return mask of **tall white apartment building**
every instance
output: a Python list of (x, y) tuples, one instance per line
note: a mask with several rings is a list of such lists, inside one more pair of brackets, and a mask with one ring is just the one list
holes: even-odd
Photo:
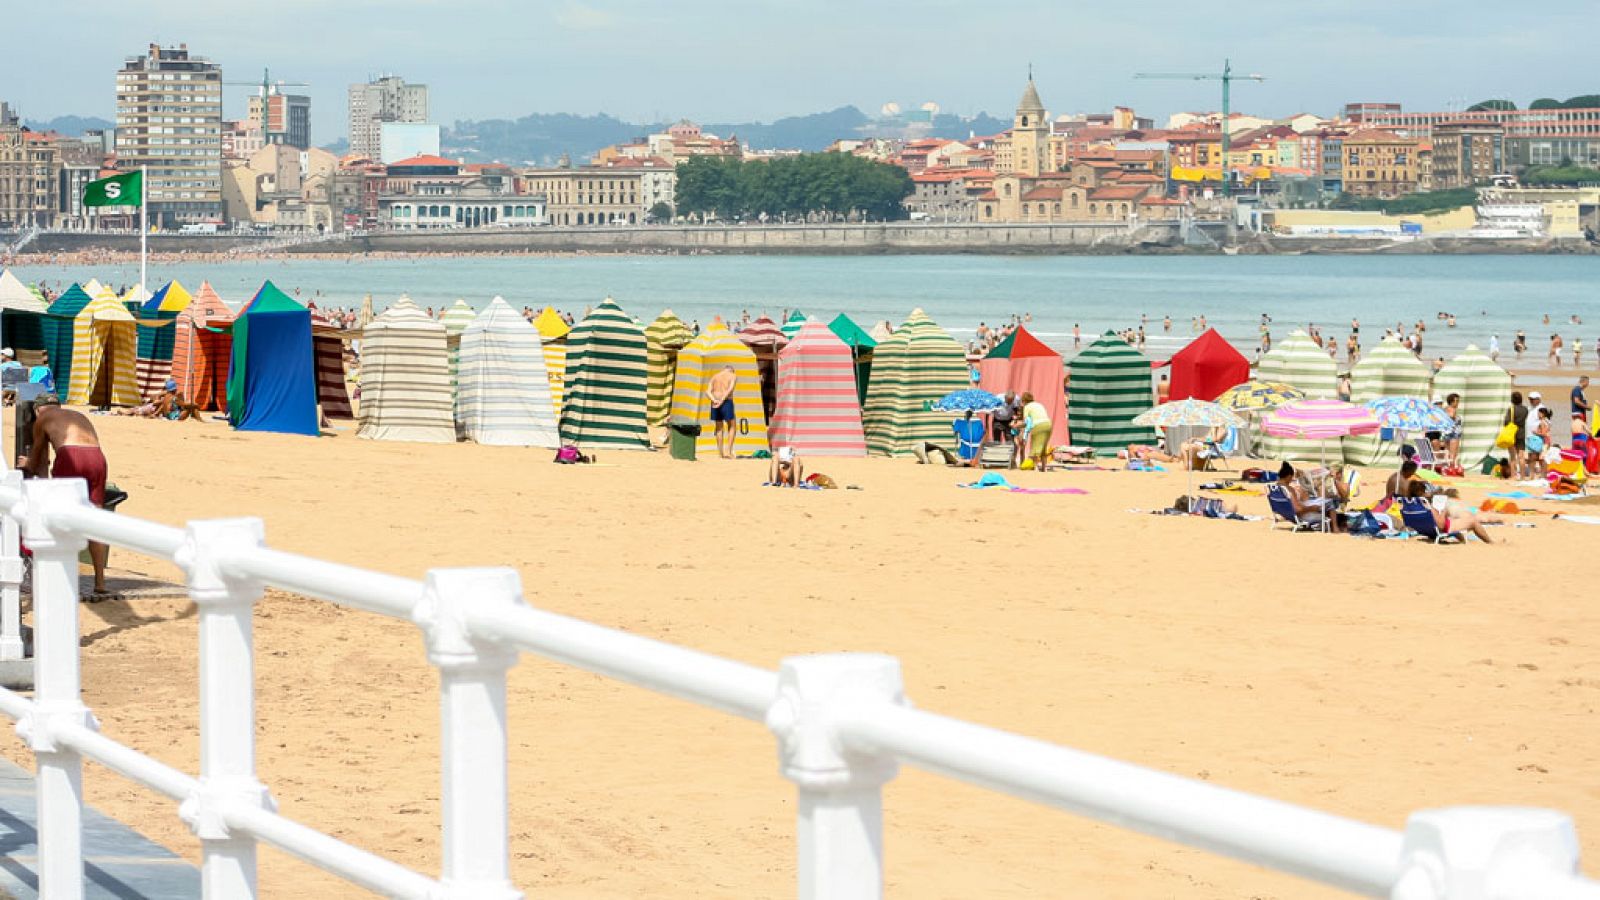
[(129, 57), (117, 73), (116, 154), (121, 171), (147, 170), (146, 185), (151, 223), (166, 226), (185, 221), (216, 221), (222, 216), (222, 68), (207, 58), (191, 56), (185, 44), (166, 48), (151, 43), (145, 55)]
[(407, 84), (400, 76), (387, 75), (364, 84), (354, 84), (349, 86), (349, 141), (351, 154), (374, 160), (383, 159), (382, 128), (383, 123), (426, 123), (430, 117), (427, 85)]

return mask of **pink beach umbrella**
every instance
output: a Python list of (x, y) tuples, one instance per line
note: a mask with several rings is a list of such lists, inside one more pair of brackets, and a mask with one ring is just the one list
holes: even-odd
[[(1314, 399), (1291, 402), (1265, 415), (1263, 425), (1265, 432), (1272, 436), (1315, 440), (1320, 442), (1323, 467), (1326, 462), (1326, 441), (1353, 435), (1373, 434), (1380, 430), (1381, 424), (1371, 410), (1364, 406), (1331, 399)], [(1324, 516), (1325, 528), (1329, 517)]]

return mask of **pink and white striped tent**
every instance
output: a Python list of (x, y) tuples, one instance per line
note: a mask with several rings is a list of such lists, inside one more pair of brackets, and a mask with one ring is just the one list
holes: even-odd
[(802, 455), (864, 457), (866, 452), (856, 380), (855, 363), (851, 349), (824, 324), (814, 319), (806, 322), (779, 355), (777, 362), (777, 401), (770, 431), (770, 442), (773, 447), (791, 446)]

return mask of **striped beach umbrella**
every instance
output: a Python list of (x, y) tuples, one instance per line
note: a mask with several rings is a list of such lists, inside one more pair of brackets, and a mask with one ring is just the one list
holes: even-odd
[(564, 401), (567, 352), (567, 338), (572, 328), (561, 315), (550, 306), (546, 306), (534, 319), (533, 323), (539, 332), (542, 342), (547, 374), (555, 413), (559, 420)]
[(70, 383), (74, 348), (74, 321), (78, 313), (92, 301), (91, 294), (78, 284), (73, 284), (61, 292), (49, 306), (42, 321), (43, 338), (54, 380), (59, 389), (65, 390)]
[(748, 455), (768, 448), (766, 416), (762, 399), (760, 374), (754, 352), (738, 340), (721, 320), (712, 321), (702, 332), (679, 351), (672, 389), (671, 417), (691, 419), (701, 426), (696, 449), (698, 453), (715, 453), (717, 448), (707, 389), (712, 378), (727, 365), (733, 368), (737, 382), (732, 395), (735, 427), (733, 451), (735, 455)]
[(356, 436), (369, 439), (442, 443), (453, 443), (456, 439), (446, 329), (407, 297), (402, 297), (365, 325), (362, 341), (360, 417)]
[(693, 340), (694, 336), (686, 324), (669, 309), (662, 312), (645, 330), (647, 342), (648, 408), (647, 417), (650, 425), (657, 426), (665, 424), (670, 414), (673, 396), (673, 385), (680, 351)]
[[(1337, 368), (1335, 362), (1302, 330), (1296, 330), (1261, 359), (1257, 366), (1255, 376), (1258, 380), (1281, 382), (1302, 391), (1308, 399), (1333, 399), (1337, 397)], [(1321, 459), (1327, 450), (1318, 441), (1269, 435), (1257, 441), (1255, 452), (1265, 458), (1288, 459)]]
[(647, 341), (642, 327), (609, 297), (573, 327), (567, 338), (565, 398), (560, 419), (561, 440), (587, 448), (649, 449), (647, 414)]
[(1458, 411), (1463, 423), (1457, 461), (1464, 468), (1476, 468), (1494, 449), (1494, 443), (1509, 408), (1512, 379), (1508, 373), (1474, 345), (1469, 345), (1465, 350), (1442, 368), (1433, 379), (1433, 398), (1441, 402), (1452, 393), (1460, 394), (1461, 399)]
[(539, 331), (500, 297), (496, 297), (461, 333), (455, 409), (457, 428), (463, 437), (484, 445), (554, 447), (560, 444)]
[[(1405, 398), (1426, 399), (1432, 372), (1394, 336), (1389, 336), (1360, 360), (1351, 370), (1351, 401), (1361, 403), (1386, 398)], [(1343, 458), (1348, 462), (1361, 465), (1374, 465), (1393, 455), (1394, 448), (1382, 442), (1379, 435), (1351, 437), (1343, 442)], [(1423, 430), (1405, 428), (1405, 432)], [(1385, 421), (1384, 427), (1395, 427)]]
[(866, 451), (852, 349), (828, 327), (818, 322), (808, 322), (780, 354), (777, 365), (777, 402), (770, 433), (773, 447), (792, 446), (802, 455), (862, 457)]
[(738, 339), (749, 347), (758, 351), (775, 352), (787, 343), (788, 339), (778, 325), (770, 317), (762, 316), (754, 320), (747, 326), (737, 333)]
[(1287, 404), (1263, 416), (1263, 431), (1272, 436), (1323, 442), (1351, 435), (1372, 434), (1382, 427), (1373, 412), (1364, 406), (1333, 399), (1308, 399)]
[(780, 329), (786, 340), (793, 340), (807, 320), (806, 316), (799, 310), (794, 310), (783, 324)]
[(862, 414), (868, 452), (891, 456), (910, 455), (916, 447), (925, 442), (948, 443), (953, 440), (950, 415), (933, 409), (933, 403), (948, 393), (970, 386), (963, 348), (919, 308), (907, 320), (875, 349), (873, 373)]
[(141, 397), (151, 397), (157, 394), (171, 375), (176, 329), (173, 323), (179, 314), (191, 304), (193, 297), (179, 281), (173, 280), (158, 290), (143, 303), (133, 308), (137, 319), (136, 382)]
[(1217, 398), (1216, 403), (1223, 408), (1236, 413), (1260, 412), (1275, 409), (1287, 403), (1305, 399), (1305, 393), (1289, 385), (1275, 382), (1249, 381), (1226, 391)]
[(1134, 424), (1157, 428), (1184, 427), (1202, 427), (1207, 428), (1224, 427), (1239, 428), (1245, 424), (1243, 419), (1215, 402), (1187, 398), (1155, 406), (1134, 418)]
[(440, 314), (439, 321), (448, 334), (458, 335), (475, 320), (478, 314), (464, 299), (458, 298), (454, 303)]
[(1072, 441), (1076, 445), (1090, 447), (1098, 453), (1113, 453), (1131, 444), (1147, 444), (1155, 441), (1152, 429), (1134, 423), (1135, 417), (1150, 407), (1154, 394), (1149, 360), (1115, 333), (1109, 331), (1074, 358), (1069, 365), (1070, 383), (1068, 414)]

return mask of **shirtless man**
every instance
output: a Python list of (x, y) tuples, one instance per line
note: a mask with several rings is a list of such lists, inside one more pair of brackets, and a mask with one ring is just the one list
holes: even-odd
[[(92, 423), (82, 413), (62, 408), (54, 394), (43, 394), (35, 402), (36, 416), (32, 433), (32, 453), (18, 459), (18, 466), (27, 477), (81, 478), (86, 481), (90, 501), (97, 510), (104, 505), (107, 474), (107, 463)], [(110, 547), (103, 543), (89, 541), (88, 548), (94, 571), (94, 596), (106, 596), (105, 573)], [(52, 449), (55, 455), (54, 467), (50, 467)]]
[(737, 385), (737, 375), (732, 365), (726, 365), (712, 377), (706, 391), (711, 407), (710, 417), (715, 430), (715, 436), (719, 454), (722, 458), (733, 459), (736, 433), (736, 419), (733, 394)]

